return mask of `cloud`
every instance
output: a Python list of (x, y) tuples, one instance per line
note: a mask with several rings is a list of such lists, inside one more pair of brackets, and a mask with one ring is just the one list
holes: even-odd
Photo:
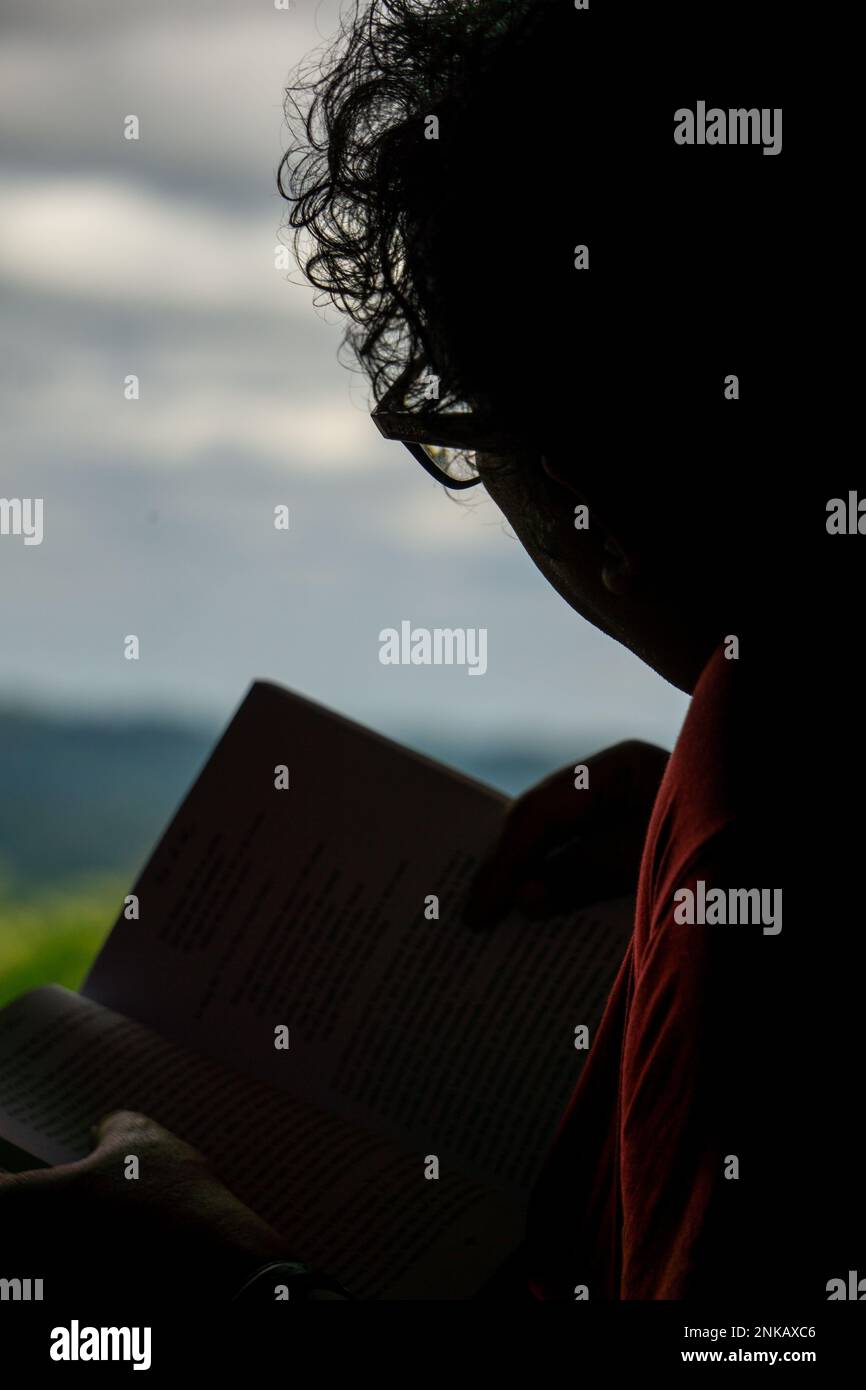
[(173, 199), (134, 184), (72, 175), (46, 184), (27, 176), (0, 179), (3, 218), (0, 222), (0, 277), (43, 293), (103, 302), (156, 306), (180, 306), (211, 313), (227, 309), (280, 316), (311, 313), (312, 291), (287, 278), (287, 270), (275, 268), (275, 249), (279, 247), (276, 207), (234, 215), (205, 204)]
[[(273, 174), (285, 141), (282, 111), (283, 89), (296, 65), (336, 27), (337, 6), (333, 1), (298, 0), (288, 12), (276, 11), (271, 2), (184, 0), (184, 4), (130, 0), (75, 0), (75, 4), (47, 6), (39, 0), (28, 0), (10, 15), (4, 4), (4, 44), (0, 54), (0, 127), (4, 132), (4, 158), (37, 160), (49, 177), (73, 165), (129, 176), (132, 163), (140, 177), (198, 191), (205, 189), (228, 201), (240, 189), (273, 193)], [(122, 123), (126, 114), (137, 114), (142, 125), (139, 143), (123, 140)]]
[[(459, 496), (447, 493), (433, 480), (418, 477), (419, 487), (396, 489), (392, 503), (383, 519), (383, 529), (395, 550), (413, 552), (424, 550), (441, 552), (460, 551), (467, 555), (476, 555), (482, 547), (488, 548), (488, 528), (492, 525), (500, 539), (504, 526), (502, 515), (482, 487)], [(402, 455), (396, 455), (394, 460), (404, 471), (422, 472), (404, 450)]]

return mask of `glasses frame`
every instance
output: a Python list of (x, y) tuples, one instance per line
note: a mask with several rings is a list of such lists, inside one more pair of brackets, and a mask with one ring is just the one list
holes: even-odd
[(411, 364), (400, 375), (371, 412), (371, 418), (385, 439), (403, 443), (417, 463), (431, 476), (448, 489), (465, 490), (482, 482), (480, 475), (470, 479), (453, 479), (438, 466), (425, 451), (424, 445), (493, 453), (514, 449), (516, 441), (513, 430), (505, 431), (485, 415), (473, 412), (428, 413), (395, 409), (395, 404), (403, 402), (406, 391), (417, 369)]

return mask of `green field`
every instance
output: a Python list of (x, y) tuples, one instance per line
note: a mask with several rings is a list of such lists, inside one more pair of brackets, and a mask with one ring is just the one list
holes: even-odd
[(88, 878), (21, 896), (0, 890), (0, 1007), (27, 990), (46, 983), (59, 983), (75, 990), (79, 987), (97, 951), (113, 923), (127, 888), (127, 880), (103, 877)]

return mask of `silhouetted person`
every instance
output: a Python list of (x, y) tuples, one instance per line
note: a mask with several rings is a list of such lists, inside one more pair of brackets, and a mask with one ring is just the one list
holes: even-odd
[[(292, 93), (296, 138), (280, 172), (307, 275), (347, 314), (348, 342), (373, 385), (379, 427), (447, 485), (485, 487), (551, 585), (577, 611), (694, 699), (672, 756), (635, 741), (590, 758), (590, 789), (576, 792), (569, 768), (520, 800), (469, 905), (473, 924), (487, 931), (516, 900), (531, 914), (637, 887), (635, 931), (579, 1084), (535, 1191), (524, 1245), (491, 1289), (495, 1297), (571, 1299), (585, 1285), (591, 1299), (825, 1299), (827, 1281), (865, 1263), (859, 1196), (864, 1151), (855, 1131), (862, 913), (858, 876), (862, 777), (855, 600), (860, 537), (827, 535), (826, 501), (857, 485), (827, 444), (825, 361), (804, 351), (803, 316), (814, 290), (793, 275), (789, 248), (811, 213), (797, 204), (791, 170), (802, 128), (790, 121), (779, 154), (756, 146), (676, 144), (674, 113), (700, 100), (721, 107), (783, 108), (772, 44), (789, 21), (783, 6), (623, 5), (436, 0), (375, 0), (363, 5), (323, 69)], [(781, 911), (748, 925), (677, 921), (681, 894), (758, 889)], [(230, 1205), (223, 1286), (274, 1253), (297, 1255)], [(548, 851), (580, 834), (580, 848), (551, 868)], [(188, 1247), (220, 1243), (192, 1219)], [(61, 1180), (49, 1173), (33, 1212)]]

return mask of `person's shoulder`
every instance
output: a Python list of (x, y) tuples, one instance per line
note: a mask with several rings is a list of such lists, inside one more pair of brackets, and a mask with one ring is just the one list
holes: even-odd
[(698, 681), (684, 723), (670, 759), (653, 814), (647, 841), (648, 867), (657, 892), (662, 888), (661, 880), (682, 875), (688, 867), (700, 862), (705, 850), (714, 858), (720, 845), (741, 845), (745, 850), (758, 834), (772, 835), (782, 789), (779, 770), (782, 751), (779, 720), (773, 718), (766, 665), (749, 661), (733, 641), (724, 641), (713, 651)]

